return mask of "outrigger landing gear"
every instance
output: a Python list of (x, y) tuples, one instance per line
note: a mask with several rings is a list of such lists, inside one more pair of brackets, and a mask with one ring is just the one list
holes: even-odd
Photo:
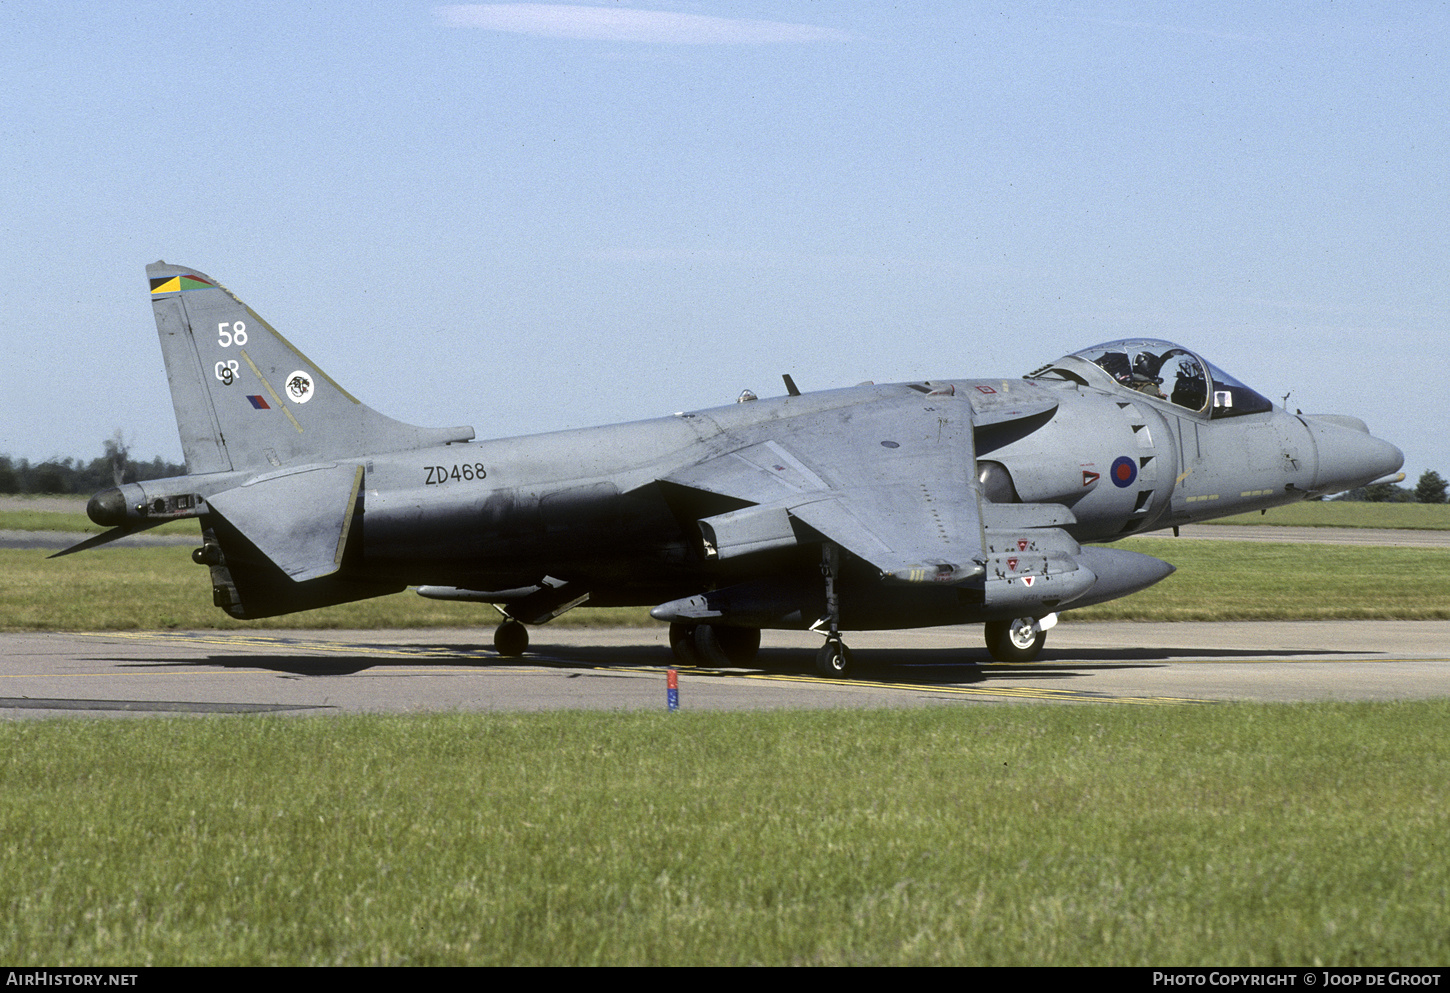
[(823, 623), (827, 625), (826, 642), (818, 652), (816, 658), (816, 670), (825, 677), (844, 678), (850, 675), (853, 661), (852, 654), (844, 644), (839, 631), (839, 599), (836, 589), (835, 582), (839, 567), (839, 548), (831, 542), (825, 542), (822, 547), (822, 558), (821, 571), (825, 582), (826, 604), (826, 615), (812, 627), (818, 630)]
[(529, 634), (526, 626), (514, 618), (507, 618), (497, 628), (494, 635), (494, 646), (499, 655), (506, 657), (515, 657), (523, 655), (529, 644)]

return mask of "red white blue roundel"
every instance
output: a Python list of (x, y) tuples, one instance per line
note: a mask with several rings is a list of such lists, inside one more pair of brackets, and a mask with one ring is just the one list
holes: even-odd
[(1125, 488), (1133, 484), (1137, 476), (1137, 468), (1135, 460), (1127, 456), (1121, 456), (1112, 463), (1109, 473), (1113, 483), (1120, 488)]

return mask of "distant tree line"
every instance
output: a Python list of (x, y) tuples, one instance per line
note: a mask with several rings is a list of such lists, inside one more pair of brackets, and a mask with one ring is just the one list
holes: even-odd
[(1436, 471), (1426, 470), (1412, 489), (1385, 482), (1375, 483), (1349, 491), (1334, 499), (1338, 500), (1366, 502), (1393, 502), (1435, 504), (1447, 503), (1447, 481)]
[(117, 481), (130, 482), (184, 475), (185, 465), (163, 461), (158, 455), (149, 462), (134, 462), (129, 459), (127, 449), (118, 433), (103, 444), (104, 455), (89, 461), (69, 458), (32, 463), (27, 459), (0, 455), (0, 494), (91, 494), (116, 485)]
[[(91, 494), (115, 485), (117, 481), (132, 482), (183, 475), (186, 471), (184, 464), (163, 461), (158, 455), (149, 462), (132, 462), (119, 432), (103, 443), (103, 455), (88, 462), (70, 458), (34, 463), (0, 454), (0, 494)], [(1348, 491), (1334, 498), (1341, 501), (1443, 504), (1447, 502), (1447, 481), (1436, 471), (1426, 470), (1412, 489), (1382, 482)]]

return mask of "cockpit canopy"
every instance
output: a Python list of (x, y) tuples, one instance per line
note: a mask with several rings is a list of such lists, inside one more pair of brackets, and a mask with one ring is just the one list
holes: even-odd
[(1126, 339), (1098, 345), (1074, 353), (1028, 375), (1033, 379), (1063, 379), (1098, 388), (1118, 388), (1170, 403), (1187, 411), (1213, 418), (1222, 418), (1270, 411), (1273, 406), (1269, 400), (1183, 347), (1167, 341), (1146, 339)]

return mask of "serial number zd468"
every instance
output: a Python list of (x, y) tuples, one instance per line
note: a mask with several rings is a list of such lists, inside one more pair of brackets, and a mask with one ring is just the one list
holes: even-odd
[(425, 485), (438, 485), (449, 482), (482, 480), (487, 477), (486, 469), (482, 463), (462, 464), (455, 464), (450, 467), (438, 465), (425, 467), (426, 471)]

